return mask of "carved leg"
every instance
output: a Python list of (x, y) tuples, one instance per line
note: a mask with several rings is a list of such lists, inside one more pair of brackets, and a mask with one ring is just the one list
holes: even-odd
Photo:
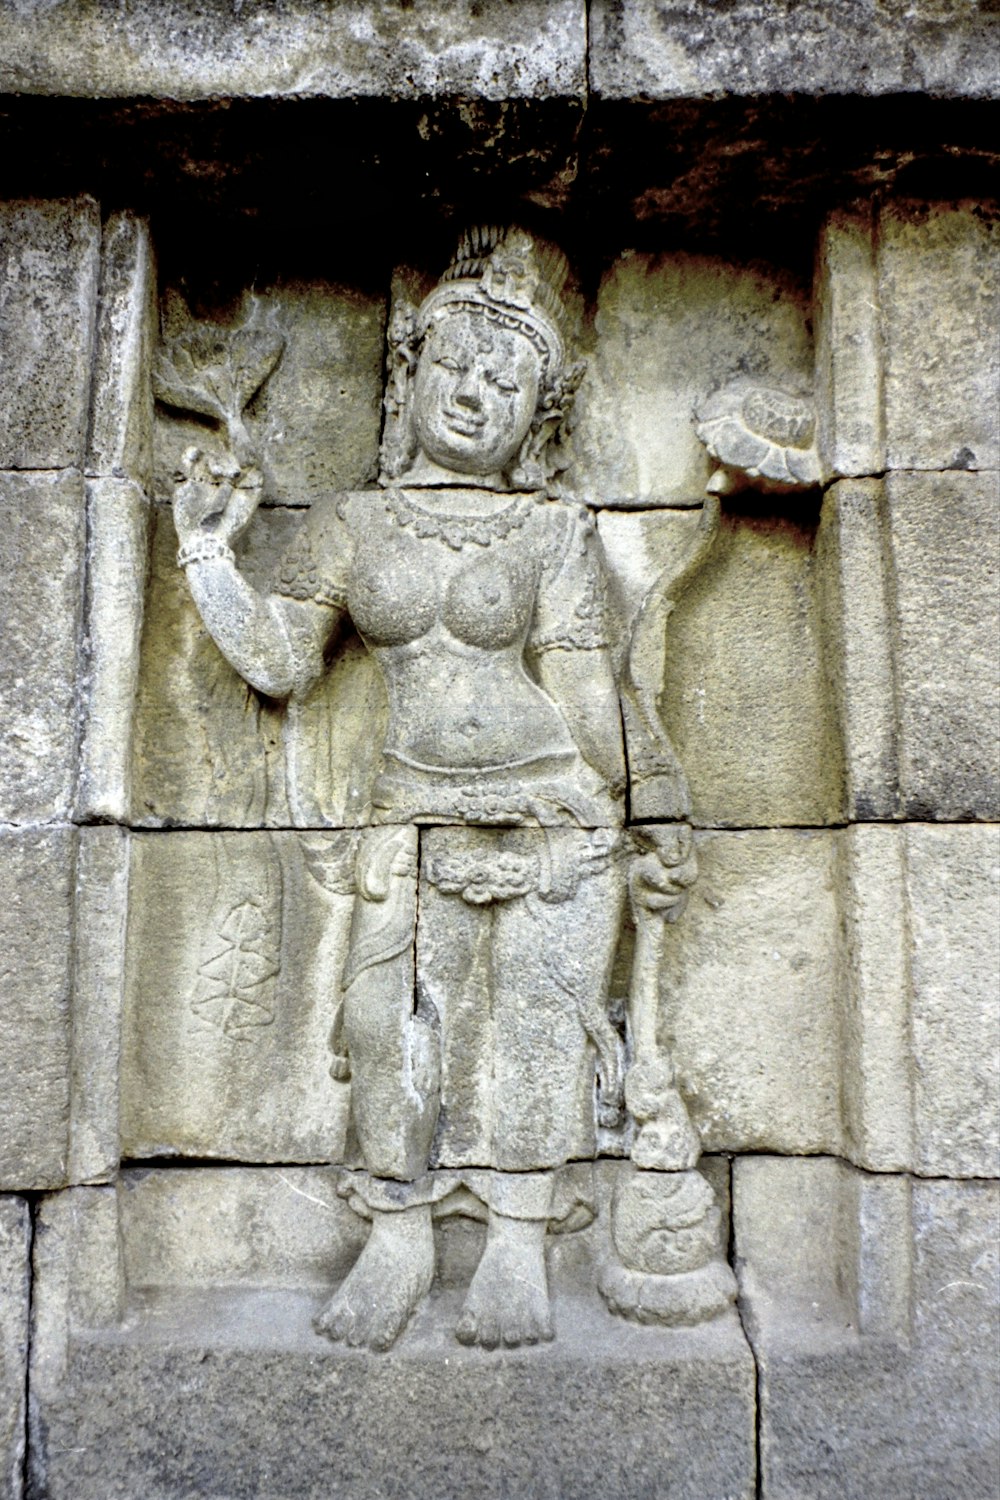
[[(425, 1172), (439, 1106), (439, 1040), (433, 1016), (414, 1013), (414, 952), (416, 897), (416, 830), (408, 828), (368, 829), (359, 854), (350, 954), (344, 982), (342, 1030), (352, 1077), (351, 1116), (368, 1174), (396, 1183), (411, 1184)], [(356, 1263), (315, 1324), (317, 1331), (352, 1345), (383, 1352), (393, 1344), (430, 1288), (435, 1263), (430, 1203), (413, 1203), (411, 1194), (408, 1206), (390, 1209), (371, 1208), (372, 1231)], [(400, 1189), (400, 1202), (407, 1203), (407, 1191)]]
[(353, 916), (350, 953), (343, 997), (342, 1028), (350, 1064), (352, 1119), (365, 1164), (372, 1175), (410, 1182), (425, 1172), (439, 1108), (440, 1080), (440, 1041), (435, 1014), (415, 1009), (416, 830), (408, 828), (377, 828), (368, 831), (359, 859), (358, 892)]
[(434, 1269), (434, 1250), (430, 1204), (423, 1204), (395, 1211), (373, 1211), (370, 1237), (348, 1276), (314, 1324), (316, 1330), (334, 1340), (383, 1352), (392, 1346), (431, 1287)]

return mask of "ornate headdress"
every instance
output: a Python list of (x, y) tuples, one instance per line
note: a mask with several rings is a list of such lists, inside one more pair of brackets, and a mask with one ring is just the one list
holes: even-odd
[(569, 340), (562, 293), (569, 273), (566, 259), (555, 247), (541, 243), (521, 228), (487, 225), (470, 228), (461, 237), (453, 257), (442, 278), (417, 309), (408, 302), (397, 306), (388, 332), (393, 364), (385, 396), (386, 419), (382, 448), (382, 483), (402, 477), (414, 458), (415, 443), (410, 416), (413, 377), (421, 345), (429, 329), (441, 319), (457, 311), (473, 312), (502, 328), (514, 330), (529, 339), (539, 353), (542, 365), (538, 409), (509, 479), (516, 485), (540, 489), (567, 461), (560, 448), (583, 365), (567, 363)]
[(417, 315), (417, 327), (421, 336), (442, 313), (461, 310), (482, 314), (495, 323), (521, 332), (535, 345), (543, 359), (544, 375), (551, 379), (565, 362), (565, 312), (561, 297), (568, 273), (565, 258), (552, 247), (543, 247), (520, 228), (505, 229), (495, 226), (478, 226), (467, 231), (460, 240), (455, 255), (436, 288), (424, 300)]

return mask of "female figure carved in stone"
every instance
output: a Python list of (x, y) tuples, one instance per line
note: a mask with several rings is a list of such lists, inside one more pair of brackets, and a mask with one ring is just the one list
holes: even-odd
[[(368, 1244), (317, 1325), (332, 1338), (388, 1348), (430, 1287), (433, 1271), (432, 1206), (464, 1203), (488, 1218), (487, 1244), (456, 1331), (463, 1342), (508, 1346), (552, 1338), (544, 1248), (548, 1226), (582, 1214), (565, 1165), (594, 1157), (598, 1112), (610, 1120), (622, 1106), (616, 1035), (607, 1016), (607, 986), (621, 919), (624, 881), (618, 856), (624, 775), (620, 711), (606, 637), (601, 566), (593, 525), (580, 508), (547, 495), (548, 456), (572, 394), (560, 298), (565, 264), (519, 231), (482, 230), (466, 236), (445, 276), (419, 308), (397, 318), (382, 491), (347, 494), (313, 507), (266, 596), (243, 579), (231, 549), (260, 496), (253, 468), (213, 478), (193, 454), (174, 503), (182, 563), (204, 622), (228, 660), (259, 692), (300, 699), (318, 679), (340, 617), (346, 613), (382, 670), (389, 704), (388, 730), (354, 869), (355, 910), (334, 1046), (334, 1075), (351, 1078), (351, 1119), (360, 1168), (347, 1179), (351, 1202), (373, 1222)], [(662, 891), (677, 893), (664, 867)]]

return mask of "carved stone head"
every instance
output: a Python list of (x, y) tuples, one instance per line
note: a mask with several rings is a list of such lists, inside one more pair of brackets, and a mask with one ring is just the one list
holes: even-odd
[(418, 484), (454, 482), (509, 489), (540, 489), (564, 463), (558, 450), (582, 366), (567, 369), (562, 288), (566, 278), (566, 261), (556, 250), (538, 245), (524, 230), (486, 227), (464, 234), (450, 267), (418, 310), (409, 305), (397, 309), (389, 333), (394, 365), (386, 399), (386, 427), (382, 456), (383, 482)]

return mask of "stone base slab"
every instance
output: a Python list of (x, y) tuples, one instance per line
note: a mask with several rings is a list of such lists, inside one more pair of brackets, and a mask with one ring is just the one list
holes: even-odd
[(313, 1333), (312, 1320), (325, 1299), (314, 1292), (228, 1291), (149, 1295), (130, 1304), (121, 1328), (72, 1340), (64, 1378), (52, 1393), (33, 1397), (31, 1470), (37, 1491), (53, 1500), (144, 1496), (144, 1500), (177, 1500), (181, 1496), (265, 1500), (397, 1500), (531, 1497), (538, 1500), (601, 1494), (631, 1500), (670, 1495), (741, 1499), (754, 1495), (754, 1365), (734, 1311), (699, 1329), (667, 1331), (638, 1327), (610, 1317), (598, 1297), (555, 1293), (556, 1342), (541, 1348), (492, 1353), (460, 1347), (452, 1336), (463, 1298), (455, 1289), (433, 1295), (395, 1350), (385, 1356), (346, 1350)]

